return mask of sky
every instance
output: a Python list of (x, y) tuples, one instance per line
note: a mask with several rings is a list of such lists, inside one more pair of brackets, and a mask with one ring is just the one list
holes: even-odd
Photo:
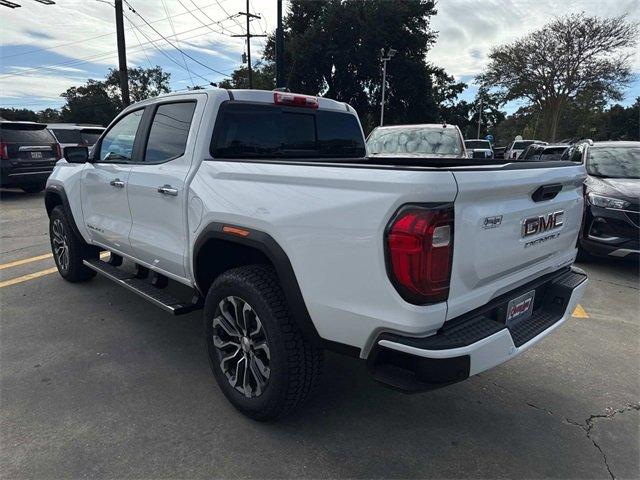
[[(34, 0), (11, 0), (23, 6), (13, 9), (0, 6), (0, 106), (38, 110), (49, 107), (59, 108), (65, 103), (60, 94), (71, 86), (83, 84), (88, 78), (103, 79), (109, 68), (118, 66), (113, 5), (109, 0), (57, 0), (55, 5), (44, 5)], [(145, 67), (160, 65), (171, 74), (171, 90), (182, 90), (191, 85), (203, 85), (221, 80), (241, 64), (241, 56), (245, 50), (244, 39), (231, 36), (244, 33), (245, 18), (236, 14), (246, 8), (246, 0), (126, 0), (135, 12), (125, 6), (125, 27), (128, 65)], [(511, 41), (541, 27), (554, 18), (567, 13), (584, 11), (599, 16), (616, 16), (627, 12), (631, 21), (640, 21), (640, 0), (440, 0), (437, 6), (438, 14), (432, 18), (432, 28), (439, 32), (437, 42), (426, 59), (469, 85), (460, 98), (472, 101), (477, 90), (472, 79), (483, 70), (490, 48)], [(250, 0), (252, 13), (260, 14), (262, 18), (252, 21), (252, 34), (272, 33), (276, 23), (276, 0)], [(640, 93), (640, 52), (632, 59), (636, 81), (625, 93), (624, 105), (630, 105)], [(265, 38), (254, 38), (252, 42), (252, 59), (259, 59)], [(512, 102), (505, 107), (510, 114), (524, 103)], [(181, 48), (185, 56), (173, 47)]]

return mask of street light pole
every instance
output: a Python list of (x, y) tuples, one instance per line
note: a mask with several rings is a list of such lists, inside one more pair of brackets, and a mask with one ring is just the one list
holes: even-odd
[(381, 61), (383, 65), (382, 72), (382, 86), (381, 103), (380, 126), (383, 126), (384, 118), (385, 97), (386, 83), (386, 72), (387, 62), (396, 54), (396, 50), (389, 48), (385, 56), (385, 50), (383, 47), (380, 51), (381, 57)]
[(482, 118), (482, 112), (483, 102), (482, 98), (480, 98), (480, 102), (478, 116), (479, 114), (478, 123), (477, 134), (476, 138), (480, 139), (480, 134)]

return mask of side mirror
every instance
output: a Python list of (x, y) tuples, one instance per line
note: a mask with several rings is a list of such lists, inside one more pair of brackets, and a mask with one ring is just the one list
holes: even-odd
[(89, 155), (88, 148), (86, 147), (70, 146), (72, 147), (64, 147), (64, 157), (67, 162), (72, 163), (86, 163), (89, 159)]

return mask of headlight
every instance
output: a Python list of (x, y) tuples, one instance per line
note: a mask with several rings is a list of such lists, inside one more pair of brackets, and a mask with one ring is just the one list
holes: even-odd
[(615, 209), (624, 209), (630, 205), (630, 203), (624, 200), (603, 196), (592, 193), (589, 193), (588, 196), (589, 203), (595, 206), (599, 207)]

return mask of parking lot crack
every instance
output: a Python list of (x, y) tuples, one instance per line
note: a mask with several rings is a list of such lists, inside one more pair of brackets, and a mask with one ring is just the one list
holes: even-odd
[(593, 429), (595, 426), (596, 422), (602, 419), (610, 419), (617, 415), (633, 410), (640, 411), (640, 403), (636, 403), (632, 404), (628, 404), (622, 408), (610, 410), (603, 414), (594, 414), (587, 418), (584, 423), (580, 423), (567, 418), (565, 418), (566, 423), (578, 427), (584, 431), (588, 439), (593, 443), (594, 447), (598, 450), (602, 457), (606, 468), (612, 480), (616, 478), (612, 471), (607, 459), (606, 455), (602, 448), (592, 436)]

